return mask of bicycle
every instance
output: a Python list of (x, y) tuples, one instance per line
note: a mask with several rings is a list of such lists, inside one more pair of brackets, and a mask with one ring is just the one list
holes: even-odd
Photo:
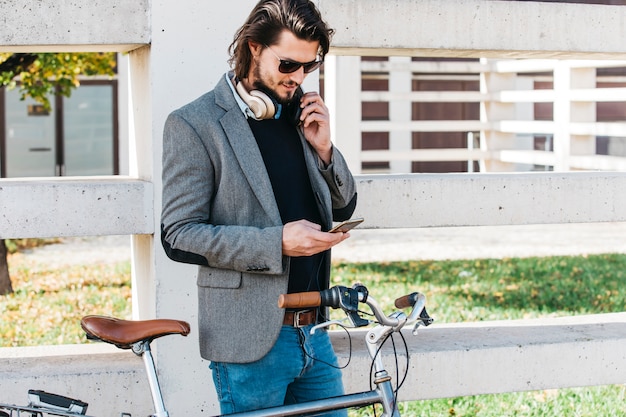
[[(391, 377), (384, 366), (380, 352), (383, 345), (393, 333), (399, 333), (405, 326), (413, 325), (412, 333), (416, 336), (418, 327), (430, 325), (433, 321), (425, 309), (426, 300), (424, 295), (418, 292), (403, 296), (395, 300), (395, 305), (399, 310), (387, 316), (364, 285), (356, 284), (350, 288), (338, 285), (322, 291), (280, 295), (278, 302), (279, 308), (324, 308), (343, 309), (352, 326), (343, 326), (343, 320), (328, 320), (312, 327), (311, 333), (334, 325), (357, 328), (376, 323), (366, 334), (365, 340), (368, 352), (372, 359), (373, 387), (368, 391), (312, 401), (232, 414), (228, 417), (256, 417), (312, 415), (334, 410), (370, 406), (380, 404), (383, 410), (380, 417), (400, 417), (396, 400), (400, 382), (394, 391)], [(88, 338), (112, 344), (122, 349), (129, 349), (143, 360), (151, 392), (154, 410), (150, 417), (169, 417), (164, 403), (150, 347), (152, 341), (165, 335), (178, 334), (186, 337), (190, 331), (190, 325), (184, 321), (168, 319), (159, 319), (139, 321), (124, 320), (103, 316), (84, 316), (80, 323)], [(0, 403), (0, 417), (20, 416), (23, 411), (33, 417), (49, 415), (62, 416), (86, 416), (87, 404), (81, 401), (43, 391), (29, 390), (30, 404), (24, 407)], [(366, 312), (359, 310), (359, 303), (368, 305), (375, 320), (364, 319)], [(401, 310), (410, 307), (412, 311), (407, 315)], [(121, 413), (119, 417), (132, 417), (127, 413)]]

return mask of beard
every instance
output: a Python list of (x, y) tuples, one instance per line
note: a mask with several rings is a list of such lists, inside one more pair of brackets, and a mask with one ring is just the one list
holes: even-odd
[(254, 88), (263, 92), (268, 95), (278, 103), (284, 105), (290, 104), (294, 97), (294, 92), (289, 93), (285, 96), (281, 96), (271, 87), (265, 82), (261, 72), (261, 69), (259, 65), (256, 65), (253, 71), (254, 80), (253, 85)]

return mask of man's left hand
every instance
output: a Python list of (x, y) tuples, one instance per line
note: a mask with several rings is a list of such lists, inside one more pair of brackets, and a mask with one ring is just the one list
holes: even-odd
[(321, 97), (317, 92), (306, 92), (301, 100), (302, 112), (301, 117), (303, 132), (306, 139), (316, 151), (326, 165), (330, 164), (332, 155), (332, 143), (330, 137), (330, 122), (329, 111)]

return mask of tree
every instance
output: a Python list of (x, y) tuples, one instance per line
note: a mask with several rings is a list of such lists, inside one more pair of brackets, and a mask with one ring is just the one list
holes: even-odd
[[(50, 97), (58, 94), (69, 97), (73, 89), (79, 86), (81, 76), (105, 75), (112, 76), (116, 73), (116, 53), (0, 53), (0, 86), (11, 89), (18, 88), (21, 93), (21, 100), (30, 97), (43, 105), (47, 111), (51, 110)], [(5, 241), (0, 239), (0, 295), (13, 292), (8, 269), (7, 249)]]
[(8, 294), (13, 292), (12, 286), (10, 278), (8, 269), (7, 254), (7, 248), (4, 240), (0, 240), (0, 295)]
[(72, 90), (80, 85), (80, 76), (106, 75), (111, 76), (115, 75), (116, 67), (116, 53), (0, 53), (0, 84), (10, 89), (18, 87), (21, 93), (21, 98), (30, 97), (44, 105), (46, 110), (50, 110), (50, 104), (49, 97), (58, 94), (69, 97)]

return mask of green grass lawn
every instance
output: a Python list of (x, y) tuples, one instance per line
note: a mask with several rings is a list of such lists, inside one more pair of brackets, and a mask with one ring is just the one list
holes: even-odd
[[(338, 263), (333, 266), (333, 283), (349, 286), (356, 282), (365, 284), (373, 296), (388, 310), (392, 310), (395, 297), (418, 290), (428, 296), (428, 311), (440, 323), (564, 316), (625, 311), (626, 292), (619, 290), (626, 287), (626, 255), (609, 254), (571, 257), (445, 261), (420, 261), (358, 264)], [(74, 266), (56, 270), (24, 263), (17, 252), (8, 260), (15, 294), (0, 297), (0, 346), (21, 346), (49, 344), (84, 343), (85, 339), (78, 323), (84, 314), (104, 314), (127, 318), (131, 315), (130, 263), (126, 262), (109, 265)], [(402, 403), (403, 416), (461, 416), (465, 417), (552, 416), (584, 417), (626, 416), (624, 385), (613, 386), (555, 390), (480, 396)], [(371, 409), (351, 411), (351, 416), (373, 416)]]
[[(358, 281), (365, 284), (378, 301), (390, 309), (396, 296), (418, 290), (428, 296), (427, 309), (438, 322), (457, 322), (566, 316), (624, 311), (626, 306), (626, 292), (619, 290), (626, 287), (626, 255), (593, 255), (594, 256), (445, 261), (422, 261), (362, 264), (338, 264), (334, 266), (334, 282), (343, 284)], [(626, 387), (622, 385), (592, 387), (466, 397), (403, 403), (401, 410), (402, 416), (457, 417), (550, 417), (554, 416), (583, 417), (626, 417)], [(351, 416), (371, 416), (373, 411), (369, 408), (350, 412)]]
[(129, 261), (113, 264), (72, 265), (60, 267), (52, 267), (27, 257), (18, 251), (10, 254), (8, 258), (9, 268), (14, 293), (0, 297), (0, 347), (7, 347), (85, 343), (85, 336), (80, 326), (80, 319), (86, 314), (97, 314), (112, 315), (122, 318), (131, 318), (131, 270)]

